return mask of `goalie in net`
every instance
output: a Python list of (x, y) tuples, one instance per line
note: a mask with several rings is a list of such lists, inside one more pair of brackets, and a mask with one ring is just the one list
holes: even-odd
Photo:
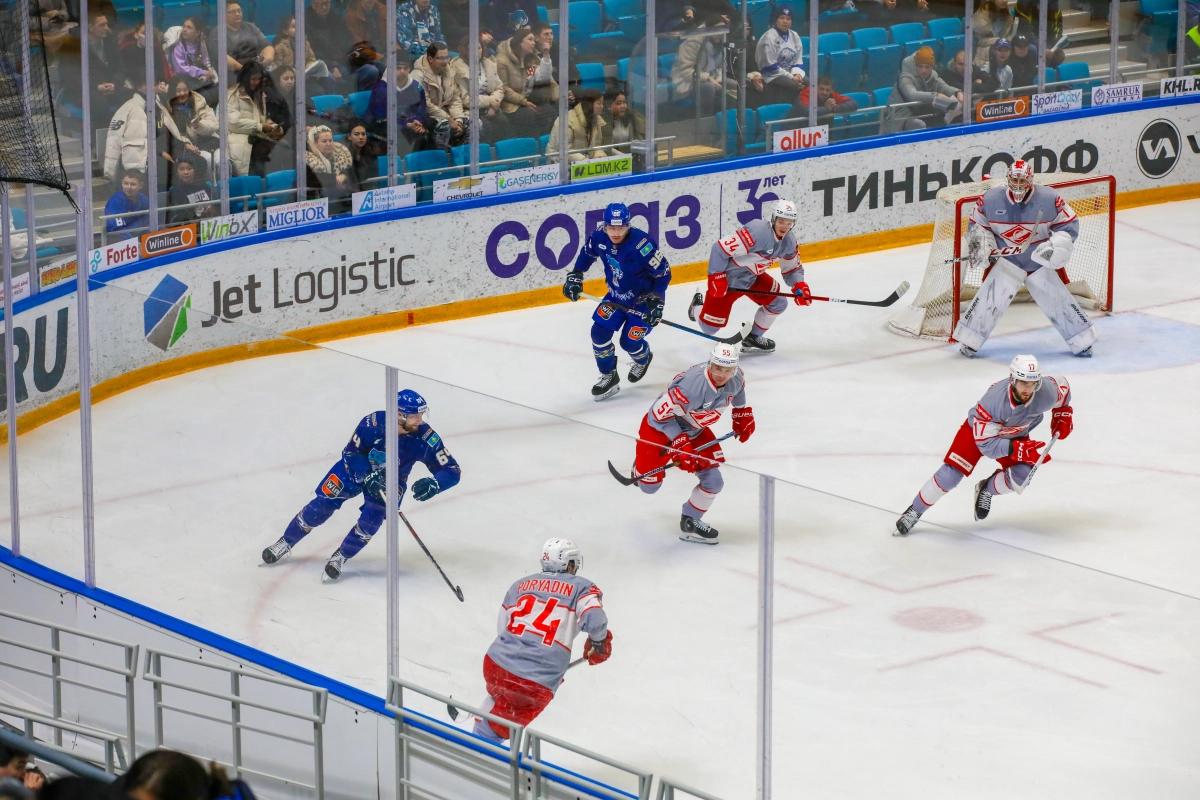
[[(1035, 176), (1030, 163), (1017, 160), (1008, 172), (980, 184), (953, 187), (941, 191), (933, 247), (923, 285), (913, 306), (898, 313), (888, 321), (891, 331), (924, 338), (950, 338), (960, 341), (965, 356), (980, 350), (1013, 299), (1033, 299), (1077, 356), (1090, 356), (1097, 332), (1081, 307), (1084, 303), (1107, 312), (1111, 307), (1112, 178), (1083, 178), (1079, 176)], [(971, 301), (964, 310), (958, 303)]]

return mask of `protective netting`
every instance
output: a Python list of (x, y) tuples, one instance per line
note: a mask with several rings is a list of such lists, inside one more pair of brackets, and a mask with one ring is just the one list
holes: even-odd
[[(975, 199), (994, 186), (1002, 185), (1004, 180), (987, 180), (944, 188), (937, 193), (933, 240), (922, 284), (912, 305), (893, 314), (888, 322), (889, 330), (901, 335), (931, 339), (949, 339), (959, 313), (974, 296), (984, 277), (983, 270), (970, 266), (969, 262), (960, 262), (959, 308), (955, 308), (954, 297), (955, 267), (951, 260), (967, 253), (966, 229)], [(1054, 187), (1071, 206), (1080, 219), (1080, 234), (1067, 267), (1069, 292), (1082, 300), (1081, 305), (1103, 311), (1111, 310), (1111, 212), (1115, 199), (1115, 184), (1110, 176), (1085, 177), (1069, 173), (1048, 173), (1034, 176), (1036, 182)], [(1030, 297), (1022, 287), (1014, 302), (1030, 301)]]
[(38, 47), (30, 48), (30, 39), (41, 40), (41, 9), (37, 0), (3, 0), (0, 4), (0, 181), (39, 184), (66, 192), (70, 188), (60, 151), (54, 113), (52, 94), (44, 49)]

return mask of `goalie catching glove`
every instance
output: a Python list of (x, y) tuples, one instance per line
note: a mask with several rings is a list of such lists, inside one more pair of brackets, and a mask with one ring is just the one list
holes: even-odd
[(1070, 258), (1074, 247), (1074, 242), (1068, 234), (1062, 231), (1057, 231), (1050, 235), (1049, 239), (1036, 247), (1031, 257), (1035, 263), (1057, 269), (1065, 265)]
[(612, 645), (613, 635), (611, 631), (608, 631), (604, 640), (598, 641), (589, 638), (586, 643), (583, 655), (587, 660), (590, 666), (602, 663), (610, 658), (612, 653)]

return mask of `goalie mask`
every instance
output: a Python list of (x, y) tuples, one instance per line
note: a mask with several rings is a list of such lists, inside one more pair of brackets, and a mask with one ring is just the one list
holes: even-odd
[(1011, 199), (1017, 203), (1023, 203), (1028, 199), (1034, 184), (1034, 172), (1032, 164), (1022, 159), (1014, 162), (1008, 171), (1008, 192)]
[(1034, 392), (1041, 388), (1042, 376), (1037, 358), (1033, 355), (1024, 354), (1015, 356), (1010, 363), (1010, 384), (1020, 381), (1035, 382)]

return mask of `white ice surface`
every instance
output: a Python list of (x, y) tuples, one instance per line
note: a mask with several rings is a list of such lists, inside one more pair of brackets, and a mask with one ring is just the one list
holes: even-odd
[[(614, 636), (614, 657), (601, 667), (575, 669), (535, 728), (732, 799), (750, 797), (754, 788), (758, 470), (778, 476), (773, 777), (778, 797), (1189, 798), (1200, 794), (1200, 573), (1199, 434), (1193, 418), (1200, 399), (1200, 249), (1189, 240), (1200, 200), (1118, 212), (1116, 315), (1102, 319), (1095, 359), (1074, 360), (1034, 306), (1013, 307), (978, 359), (969, 362), (941, 343), (903, 339), (885, 331), (886, 310), (819, 303), (786, 311), (771, 331), (778, 353), (744, 361), (758, 431), (748, 444), (727, 443), (726, 488), (708, 515), (723, 539), (715, 549), (678, 542), (677, 513), (693, 482), (674, 473), (654, 498), (612, 481), (604, 462), (628, 468), (640, 417), (670, 377), (706, 356), (703, 340), (661, 327), (649, 339), (656, 356), (646, 380), (623, 391), (607, 403), (591, 401), (590, 304), (562, 304), (345, 340), (320, 351), (255, 359), (156, 382), (94, 406), (98, 585), (377, 694), (385, 678), (385, 565), (382, 532), (331, 586), (320, 581), (321, 566), (355, 520), (354, 500), (275, 568), (261, 567), (259, 555), (307, 500), (362, 415), (383, 405), (385, 361), (420, 377), (401, 377), (431, 400), (434, 426), (465, 469), (462, 485), (423, 505), (406, 500), (405, 512), (467, 599), (459, 604), (402, 528), (401, 651), (404, 678), (476, 703), (484, 691), (479, 666), (506, 586), (536, 568), (537, 549), (550, 535), (569, 535), (584, 548), (586, 574), (602, 586)], [(1016, 352), (1033, 351), (1073, 384), (1076, 429), (1023, 497), (999, 497), (985, 523), (972, 521), (969, 478), (905, 540), (889, 536), (893, 520), (932, 472), (968, 410)], [(71, 575), (82, 575), (77, 416), (72, 414), (20, 437), (24, 554)], [(928, 247), (912, 247), (810, 264), (807, 278), (817, 295), (882, 298), (904, 278), (919, 286)], [(695, 283), (670, 289), (666, 315), (681, 322)], [(732, 321), (750, 319), (753, 307), (741, 300)]]

